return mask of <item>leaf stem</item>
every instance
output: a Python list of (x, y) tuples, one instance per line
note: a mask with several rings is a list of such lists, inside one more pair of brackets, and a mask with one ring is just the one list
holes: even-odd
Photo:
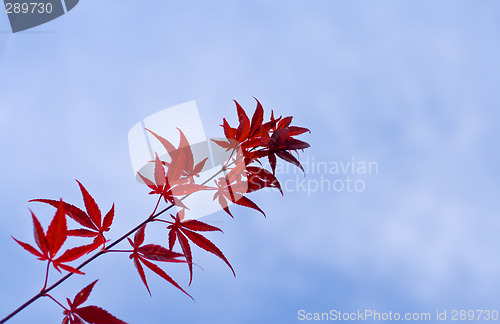
[(48, 294), (44, 294), (44, 296), (48, 297), (54, 301), (56, 303), (64, 309), (67, 310), (69, 310), (65, 307), (54, 298), (50, 295)]
[(42, 290), (41, 288), (41, 293), (46, 288), (48, 281), (49, 272), (49, 268), (51, 261), (50, 259), (47, 264), (45, 278), (44, 284)]
[(155, 219), (154, 221), (158, 222), (162, 222), (170, 224), (173, 224), (173, 222), (161, 219)]

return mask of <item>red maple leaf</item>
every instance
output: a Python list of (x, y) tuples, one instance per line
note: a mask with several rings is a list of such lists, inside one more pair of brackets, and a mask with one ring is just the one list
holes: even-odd
[(246, 165), (250, 164), (254, 161), (267, 156), (274, 175), (276, 166), (276, 156), (303, 169), (300, 163), (291, 153), (291, 152), (308, 148), (309, 144), (293, 137), (310, 131), (306, 128), (295, 126), (290, 126), (293, 117), (277, 118), (274, 117), (274, 112), (271, 113), (271, 120), (263, 124), (263, 107), (257, 99), (257, 107), (253, 115), (251, 123), (242, 107), (235, 101), (238, 115), (239, 125), (237, 128), (231, 128), (225, 118), (222, 125), (227, 141), (223, 141), (213, 140), (220, 146), (229, 150), (233, 149), (237, 150), (241, 150)]
[(133, 248), (132, 254), (128, 257), (133, 260), (134, 264), (140, 276), (150, 295), (151, 294), (142, 265), (143, 264), (164, 279), (183, 292), (192, 299), (194, 298), (183, 289), (166, 273), (158, 266), (147, 260), (166, 262), (181, 263), (185, 263), (186, 261), (176, 259), (184, 256), (183, 254), (171, 251), (159, 245), (151, 244), (143, 245), (145, 238), (145, 224), (136, 232), (133, 242), (130, 238), (127, 238), (130, 244)]
[[(95, 250), (101, 245), (105, 246), (106, 240), (103, 233), (109, 231), (113, 221), (114, 215), (114, 204), (102, 220), (102, 215), (100, 210), (94, 199), (77, 179), (83, 198), (86, 209), (86, 212), (73, 205), (70, 204), (63, 201), (65, 214), (86, 228), (69, 230), (67, 234), (68, 236), (89, 237), (94, 237), (93, 245)], [(59, 201), (47, 199), (34, 199), (29, 202), (40, 202), (48, 204), (57, 208)]]
[(189, 244), (189, 240), (201, 248), (221, 258), (230, 268), (234, 276), (235, 274), (234, 270), (222, 252), (209, 240), (196, 231), (223, 231), (218, 228), (197, 220), (184, 220), (185, 212), (183, 208), (175, 216), (171, 215), (171, 216), (174, 221), (164, 221), (170, 224), (167, 228), (170, 230), (168, 235), (169, 243), (169, 249), (172, 250), (175, 244), (176, 240), (178, 240), (188, 264), (190, 273), (190, 280), (189, 285), (191, 284), (193, 275), (192, 266), (193, 263), (191, 249)]
[(207, 186), (191, 183), (187, 183), (189, 179), (181, 180), (179, 175), (171, 175), (175, 172), (175, 161), (171, 162), (170, 167), (167, 173), (165, 173), (165, 167), (163, 161), (160, 160), (158, 154), (156, 154), (155, 163), (154, 182), (139, 173), (138, 174), (147, 186), (152, 190), (149, 194), (158, 194), (164, 198), (165, 202), (185, 208), (187, 208), (177, 196), (185, 196), (201, 190), (211, 189)]
[(256, 98), (257, 106), (251, 121), (244, 110), (239, 103), (235, 99), (234, 101), (236, 105), (239, 124), (237, 128), (232, 128), (224, 117), (223, 121), (223, 125), (222, 125), (227, 142), (218, 140), (211, 140), (227, 150), (238, 150), (243, 149), (242, 153), (246, 157), (249, 153), (249, 151), (252, 147), (252, 143), (257, 143), (254, 139), (260, 135), (263, 119), (263, 108), (259, 101)]
[(159, 140), (166, 150), (170, 157), (172, 162), (161, 162), (168, 167), (168, 173), (167, 175), (171, 182), (180, 179), (187, 179), (189, 183), (194, 183), (194, 177), (199, 177), (199, 174), (202, 170), (208, 158), (206, 158), (194, 165), (194, 159), (191, 147), (184, 133), (178, 128), (180, 135), (179, 147), (175, 148), (169, 141), (150, 130), (146, 129), (149, 132)]
[(235, 177), (227, 177), (221, 177), (217, 180), (214, 181), (217, 187), (217, 190), (213, 196), (213, 200), (218, 199), (219, 203), (226, 213), (233, 217), (229, 209), (228, 204), (228, 200), (236, 204), (247, 207), (252, 208), (260, 212), (265, 216), (265, 213), (252, 201), (248, 198), (243, 195), (248, 192), (248, 186), (246, 181), (239, 180)]
[(276, 165), (276, 156), (286, 161), (295, 165), (303, 171), (305, 171), (300, 163), (291, 153), (292, 151), (303, 150), (311, 146), (309, 144), (300, 140), (299, 140), (292, 137), (307, 131), (307, 129), (298, 127), (298, 130), (294, 130), (288, 126), (292, 117), (288, 117), (281, 120), (278, 124), (278, 128), (274, 131), (270, 137), (260, 139), (261, 144), (266, 148), (255, 154), (255, 157), (267, 155), (274, 175), (275, 171)]
[(247, 193), (253, 192), (267, 187), (272, 188), (277, 188), (283, 196), (283, 192), (281, 186), (278, 180), (272, 173), (265, 169), (259, 167), (253, 166), (246, 166), (247, 178), (247, 183), (248, 187), (247, 189)]
[(67, 302), (69, 306), (69, 309), (65, 308), (63, 314), (65, 315), (62, 324), (83, 324), (86, 322), (93, 324), (125, 324), (127, 323), (115, 317), (105, 310), (97, 306), (90, 306), (80, 307), (88, 298), (94, 286), (98, 280), (96, 280), (81, 290), (72, 301), (67, 298)]
[(60, 268), (73, 273), (84, 274), (81, 271), (70, 266), (64, 263), (73, 261), (90, 252), (94, 248), (90, 245), (80, 246), (66, 250), (62, 255), (56, 258), (56, 256), (67, 239), (67, 230), (64, 206), (63, 202), (60, 201), (55, 214), (46, 233), (45, 233), (41, 224), (33, 212), (31, 211), (34, 229), (34, 236), (38, 249), (29, 244), (19, 241), (13, 237), (14, 240), (26, 250), (37, 257), (42, 261), (48, 261), (50, 266), (51, 263), (57, 271), (61, 272)]

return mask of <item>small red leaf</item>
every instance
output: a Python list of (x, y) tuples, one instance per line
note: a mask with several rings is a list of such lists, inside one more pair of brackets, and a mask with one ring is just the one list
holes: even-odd
[(94, 250), (95, 250), (98, 245), (90, 244), (91, 245), (87, 245), (75, 247), (67, 250), (59, 257), (55, 260), (54, 259), (54, 263), (64, 263), (73, 261)]
[(212, 141), (216, 143), (218, 145), (222, 147), (222, 148), (229, 149), (233, 148), (233, 145), (231, 143), (224, 141), (216, 140), (212, 139)]
[(173, 262), (183, 262), (183, 261), (175, 259), (176, 258), (184, 256), (183, 254), (171, 251), (159, 245), (152, 244), (148, 244), (137, 248), (137, 252), (141, 253), (145, 258), (156, 261)]
[[(97, 230), (97, 228), (92, 222), (87, 214), (76, 206), (63, 202), (65, 211), (68, 216), (77, 222), (81, 225), (88, 228)], [(28, 202), (39, 202), (48, 204), (56, 208), (58, 208), (60, 201), (47, 199), (33, 199)]]
[(75, 308), (79, 306), (85, 302), (88, 298), (93, 288), (97, 282), (99, 280), (96, 280), (81, 290), (75, 297), (72, 304), (73, 304), (73, 307), (71, 308)]
[(175, 245), (176, 237), (176, 231), (174, 230), (170, 230), (168, 236), (169, 245), (169, 249), (172, 250), (174, 245)]
[(194, 164), (194, 160), (192, 151), (189, 143), (186, 137), (182, 131), (178, 128), (177, 129), (179, 130), (180, 134), (180, 140), (179, 147), (178, 151), (182, 152), (182, 158), (183, 162), (188, 168), (192, 169)]
[(275, 188), (279, 189), (282, 195), (284, 195), (279, 182), (275, 176), (272, 173), (265, 169), (253, 166), (248, 166), (246, 169), (248, 174), (247, 181), (248, 185), (247, 192), (252, 192), (266, 187)]
[(47, 243), (51, 257), (55, 256), (59, 250), (66, 240), (67, 236), (66, 218), (64, 208), (62, 201), (61, 202), (49, 227), (46, 235)]
[(79, 316), (75, 315), (74, 314), (75, 319), (72, 324), (85, 324), (84, 322)]
[(172, 190), (172, 195), (177, 196), (182, 196), (189, 195), (195, 192), (203, 190), (213, 190), (214, 188), (203, 185), (197, 184), (183, 184), (181, 185), (175, 186)]
[(290, 126), (289, 129), (290, 133), (289, 134), (290, 136), (294, 136), (302, 134), (308, 132), (310, 132), (310, 130), (306, 128), (295, 126)]
[(237, 110), (238, 119), (240, 123), (244, 120), (248, 120), (248, 115), (247, 117), (246, 113), (239, 103), (235, 100), (233, 100), (236, 106)]
[(181, 230), (190, 240), (201, 248), (209, 252), (214, 254), (223, 260), (230, 268), (233, 273), (234, 276), (236, 276), (234, 270), (222, 252), (209, 240), (203, 236), (199, 234), (183, 228), (181, 228)]
[(67, 265), (63, 264), (57, 264), (57, 267), (55, 263), (54, 266), (57, 269), (55, 270), (59, 270), (58, 267), (62, 268), (62, 269), (72, 273), (84, 275), (85, 274), (81, 271), (77, 269)]
[(101, 225), (101, 212), (98, 206), (93, 198), (88, 192), (82, 184), (77, 180), (76, 180), (78, 183), (80, 187), (84, 200), (84, 202), (87, 212), (88, 215), (95, 225), (99, 228)]
[(285, 151), (281, 151), (276, 153), (280, 158), (295, 165), (300, 168), (303, 172), (305, 172), (302, 166), (298, 160), (291, 154)]
[(276, 162), (276, 156), (273, 154), (269, 154), (268, 156), (269, 162), (274, 176), (275, 172), (277, 160)]
[(196, 174), (200, 173), (202, 171), (205, 164), (208, 159), (209, 158), (206, 158), (201, 161), (194, 167), (193, 172)]
[(182, 221), (182, 226), (191, 230), (198, 231), (218, 231), (222, 232), (222, 230), (221, 229), (202, 222), (201, 221), (193, 220)]
[(95, 306), (87, 306), (80, 308), (76, 309), (74, 312), (87, 322), (93, 324), (125, 324), (127, 323), (115, 317), (105, 310), (99, 307)]
[(100, 234), (97, 232), (85, 229), (76, 229), (74, 230), (68, 230), (67, 233), (68, 236), (85, 237), (94, 237)]
[(225, 136), (228, 139), (235, 139), (236, 135), (236, 129), (230, 127), (226, 119), (224, 117), (223, 121), (223, 125), (222, 125), (224, 130)]
[(250, 130), (250, 121), (242, 109), (243, 113), (239, 116), (241, 116), (240, 120), (240, 124), (237, 129), (236, 135), (236, 139), (238, 142), (242, 142), (248, 138)]
[(19, 241), (13, 237), (12, 237), (14, 240), (26, 250), (32, 254), (36, 256), (42, 260), (42, 261), (46, 259), (46, 257), (32, 246), (29, 244)]
[(139, 273), (140, 276), (150, 295), (151, 297), (151, 292), (148, 285), (144, 271), (144, 270), (137, 256), (136, 255), (133, 259), (135, 267)]
[(278, 129), (281, 128), (288, 127), (290, 125), (293, 118), (292, 116), (288, 116), (290, 117), (285, 117), (279, 121), (277, 125)]
[(194, 300), (192, 296), (190, 295), (183, 289), (167, 274), (159, 267), (151, 262), (150, 262), (145, 259), (141, 258), (141, 262), (143, 262), (145, 266), (146, 266), (154, 272), (183, 292), (192, 299)]
[(108, 231), (110, 228), (112, 224), (114, 216), (114, 209), (115, 207), (114, 202), (111, 208), (105, 216), (103, 222), (102, 227), (104, 231)]
[(157, 186), (150, 180), (138, 172), (137, 173), (139, 176), (147, 186), (155, 192), (158, 190)]
[(245, 196), (241, 196), (241, 197), (233, 202), (239, 205), (252, 208), (259, 211), (260, 212), (265, 216), (266, 216), (264, 212), (252, 201), (246, 197)]
[(178, 230), (177, 231), (177, 236), (182, 250), (187, 261), (190, 274), (190, 278), (189, 285), (191, 285), (192, 281), (193, 274), (192, 263), (192, 255), (190, 246), (188, 241), (186, 237)]
[(146, 128), (146, 130), (152, 134), (165, 148), (168, 154), (170, 155), (176, 150), (175, 148), (169, 141), (162, 137), (158, 135), (152, 131)]
[(49, 249), (47, 245), (47, 241), (42, 227), (39, 221), (36, 217), (32, 211), (31, 211), (33, 223), (35, 241), (38, 246), (42, 252), (44, 254), (48, 256), (49, 252)]
[(134, 247), (136, 248), (143, 244), (145, 237), (145, 231), (146, 225), (142, 225), (137, 231), (134, 237)]
[(252, 117), (250, 129), (250, 137), (256, 135), (258, 130), (261, 126), (263, 121), (263, 115), (264, 113), (263, 108), (259, 101), (255, 98), (254, 98), (257, 102), (257, 106), (255, 111)]
[(155, 153), (155, 173), (154, 171), (155, 181), (157, 186), (164, 186), (166, 182), (166, 178), (164, 166), (157, 153)]

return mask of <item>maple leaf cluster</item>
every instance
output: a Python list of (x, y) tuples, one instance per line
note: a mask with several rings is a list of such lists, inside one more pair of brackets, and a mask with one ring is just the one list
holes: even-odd
[[(42, 261), (48, 261), (49, 266), (51, 263), (57, 271), (61, 269), (74, 273), (83, 274), (79, 269), (72, 267), (64, 263), (74, 261), (95, 250), (101, 245), (105, 244), (106, 240), (104, 236), (104, 232), (109, 230), (112, 224), (114, 216), (114, 204), (106, 215), (101, 224), (101, 212), (95, 201), (82, 184), (77, 180), (82, 193), (87, 212), (85, 212), (77, 207), (61, 200), (38, 199), (30, 200), (30, 202), (40, 202), (48, 204), (56, 208), (56, 212), (46, 233), (45, 234), (41, 224), (33, 212), (31, 212), (33, 221), (34, 233), (35, 241), (39, 250), (28, 244), (20, 241), (14, 238), (24, 249), (38, 257)], [(59, 257), (55, 258), (56, 255), (69, 236), (94, 237), (93, 242), (89, 244), (75, 247), (67, 250)], [(67, 224), (66, 215), (75, 221), (88, 229), (68, 229)]]
[[(147, 129), (163, 146), (170, 160), (166, 161), (161, 160), (158, 153), (155, 154), (153, 180), (139, 173), (137, 174), (151, 190), (150, 194), (157, 195), (166, 202), (182, 208), (176, 215), (171, 215), (172, 221), (156, 218), (152, 220), (168, 223), (168, 244), (170, 252), (178, 241), (189, 269), (191, 285), (193, 275), (193, 263), (191, 243), (215, 255), (225, 262), (235, 275), (234, 269), (219, 248), (207, 238), (198, 232), (223, 232), (218, 228), (197, 220), (185, 219), (185, 209), (189, 209), (181, 200), (198, 191), (205, 190), (215, 191), (213, 199), (218, 201), (224, 211), (233, 217), (229, 207), (230, 203), (255, 209), (265, 216), (265, 212), (246, 195), (265, 188), (276, 188), (283, 194), (280, 183), (275, 175), (276, 156), (303, 169), (299, 161), (293, 154), (300, 150), (308, 148), (309, 144), (294, 137), (310, 131), (305, 128), (291, 125), (292, 117), (275, 118), (273, 110), (269, 121), (264, 122), (264, 109), (257, 99), (257, 106), (251, 120), (241, 106), (235, 100), (239, 123), (238, 127), (232, 128), (224, 117), (222, 125), (226, 140), (212, 140), (231, 154), (221, 170), (214, 176), (214, 186), (207, 185), (208, 180), (197, 184), (195, 179), (199, 177), (208, 158), (206, 158), (196, 163), (191, 147), (184, 133), (179, 129), (180, 139), (178, 147), (174, 146), (170, 141)], [(131, 255), (142, 280), (149, 291), (144, 272), (141, 266), (141, 262), (155, 272), (180, 289), (176, 283), (150, 266), (138, 253)], [(264, 169), (260, 160), (267, 157), (272, 170)], [(136, 242), (129, 242), (135, 249)]]
[(121, 324), (126, 324), (126, 322), (120, 320), (98, 306), (90, 306), (80, 307), (88, 298), (93, 288), (98, 280), (96, 280), (84, 288), (77, 294), (73, 300), (67, 299), (67, 301), (69, 308), (63, 306), (64, 310), (63, 314), (65, 315), (62, 324), (84, 324), (84, 321), (91, 323)]
[[(228, 214), (233, 217), (228, 207), (228, 201), (257, 210), (265, 215), (263, 211), (253, 202), (247, 198), (245, 194), (266, 188), (276, 188), (283, 194), (280, 183), (275, 176), (277, 157), (304, 170), (298, 159), (293, 155), (311, 146), (309, 144), (294, 137), (310, 131), (306, 128), (291, 125), (293, 116), (275, 118), (274, 111), (271, 111), (270, 121), (264, 122), (264, 110), (260, 102), (256, 99), (257, 105), (251, 120), (239, 103), (235, 101), (239, 123), (237, 127), (232, 128), (224, 117), (222, 126), (227, 140), (212, 140), (227, 151), (233, 151), (235, 155), (230, 162), (231, 169), (226, 175), (216, 180), (217, 191), (214, 197)], [(267, 157), (271, 170), (269, 171), (262, 167), (262, 159)], [(260, 166), (252, 165), (255, 161)]]
[[(12, 238), (26, 250), (37, 257), (41, 261), (48, 261), (44, 285), (41, 292), (45, 291), (49, 274), (49, 266), (51, 265), (58, 271), (64, 270), (71, 273), (85, 275), (80, 269), (66, 264), (80, 258), (96, 250), (107, 242), (103, 233), (109, 231), (114, 219), (114, 203), (103, 219), (100, 209), (93, 198), (82, 184), (77, 180), (85, 203), (86, 212), (77, 207), (62, 200), (38, 199), (29, 200), (32, 202), (40, 202), (48, 204), (56, 208), (55, 214), (46, 232), (44, 232), (42, 225), (33, 212), (31, 212), (32, 216), (35, 242), (39, 249), (37, 249), (31, 245)], [(78, 324), (86, 322), (91, 323), (125, 323), (101, 308), (96, 306), (78, 307), (86, 301), (97, 280), (80, 292), (72, 302), (68, 299), (69, 310), (63, 306), (65, 316), (62, 324)], [(59, 251), (70, 236), (93, 238), (91, 243), (70, 248), (57, 257)], [(85, 228), (79, 229), (68, 229), (66, 215)], [(43, 295), (54, 298), (47, 294)]]
[[(45, 203), (57, 209), (46, 233), (33, 211), (32, 215), (35, 241), (38, 248), (15, 239), (22, 247), (42, 261), (47, 261), (46, 280), (39, 296), (48, 296), (64, 309), (63, 324), (98, 323), (125, 323), (98, 306), (80, 307), (88, 298), (97, 280), (80, 291), (73, 300), (67, 299), (68, 307), (64, 306), (47, 293), (59, 283), (46, 289), (50, 265), (60, 272), (64, 270), (74, 274), (84, 274), (80, 269), (95, 258), (109, 252), (127, 252), (149, 294), (151, 294), (144, 267), (162, 278), (192, 299), (190, 295), (158, 265), (170, 263), (186, 263), (189, 271), (189, 286), (193, 278), (193, 265), (192, 244), (220, 258), (235, 275), (235, 271), (221, 250), (202, 233), (223, 231), (219, 228), (191, 218), (187, 220), (185, 211), (190, 208), (182, 202), (185, 198), (197, 192), (207, 190), (214, 192), (213, 198), (228, 215), (233, 216), (229, 208), (230, 203), (254, 209), (265, 216), (265, 212), (246, 195), (265, 188), (275, 188), (283, 194), (281, 186), (275, 175), (277, 157), (304, 170), (296, 156), (298, 151), (308, 148), (309, 144), (295, 137), (310, 131), (305, 128), (291, 125), (292, 116), (275, 118), (273, 110), (269, 120), (264, 123), (264, 109), (257, 99), (257, 106), (251, 120), (241, 106), (235, 100), (239, 124), (232, 128), (224, 117), (222, 125), (226, 140), (212, 140), (228, 152), (229, 158), (215, 175), (201, 183), (196, 183), (209, 157), (195, 161), (192, 149), (184, 133), (179, 129), (180, 141), (177, 147), (166, 139), (146, 128), (164, 147), (168, 161), (161, 159), (159, 154), (155, 152), (154, 165), (154, 174), (149, 178), (139, 172), (138, 175), (150, 190), (149, 194), (158, 196), (158, 201), (153, 212), (135, 228), (109, 245), (105, 235), (111, 228), (115, 212), (114, 204), (104, 216), (94, 199), (77, 179), (84, 200), (85, 211), (62, 200), (36, 199), (30, 201)], [(145, 244), (146, 227), (154, 223), (167, 223), (166, 247), (158, 244)], [(59, 252), (69, 237), (78, 237), (92, 240), (87, 243)], [(94, 256), (77, 267), (67, 265), (100, 248)], [(131, 250), (114, 250), (110, 249), (126, 238), (131, 246)], [(176, 206), (179, 212), (167, 219), (160, 218), (161, 214)], [(67, 217), (81, 226), (79, 228), (67, 229)], [(168, 206), (160, 212), (156, 212), (162, 200)], [(262, 161), (266, 157), (271, 170), (264, 169)], [(173, 251), (177, 243), (182, 252)], [(213, 179), (214, 185), (207, 185)]]

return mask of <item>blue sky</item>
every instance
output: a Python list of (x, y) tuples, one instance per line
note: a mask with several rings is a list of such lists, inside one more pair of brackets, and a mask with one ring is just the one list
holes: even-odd
[[(155, 202), (135, 180), (129, 158), (127, 132), (136, 122), (164, 108), (195, 99), (208, 137), (222, 136), (220, 125), (223, 116), (235, 122), (234, 98), (248, 109), (254, 109), (253, 95), (269, 110), (294, 117), (295, 124), (310, 128), (313, 133), (303, 136), (312, 146), (300, 158), (326, 162), (376, 161), (379, 173), (353, 176), (367, 184), (363, 192), (286, 192), (284, 199), (277, 193), (256, 193), (250, 197), (266, 211), (268, 218), (245, 208), (235, 208), (235, 221), (222, 212), (203, 218), (226, 232), (208, 236), (219, 246), (234, 267), (237, 277), (216, 257), (195, 249), (194, 259), (205, 270), (195, 269), (193, 284), (188, 289), (195, 303), (161, 280), (150, 275), (153, 298), (148, 295), (129, 259), (119, 254), (103, 258), (85, 268), (87, 276), (73, 279), (57, 288), (53, 296), (63, 300), (97, 278), (101, 278), (89, 302), (100, 305), (129, 323), (294, 323), (301, 308), (309, 312), (350, 311), (374, 309), (380, 312), (431, 312), (458, 309), (498, 309), (500, 297), (498, 216), (499, 114), (500, 94), (495, 87), (500, 83), (500, 5), (493, 1), (254, 1), (248, 4), (225, 1), (138, 1), (85, 0), (61, 18), (22, 33), (10, 34), (6, 16), (0, 14), (0, 112), (1, 220), (0, 314), (6, 314), (37, 292), (43, 281), (44, 265), (15, 244), (10, 235), (32, 243), (31, 207), (46, 226), (53, 209), (26, 203), (31, 198), (60, 198), (83, 206), (75, 179), (81, 180), (105, 211), (115, 202), (118, 215), (110, 237), (118, 237), (148, 214)], [(63, 319), (59, 307), (48, 300), (39, 301), (15, 317), (10, 323), (54, 323)], [(187, 267), (174, 265), (167, 269), (184, 288), (189, 283)], [(279, 175), (283, 181), (296, 181), (295, 173)], [(151, 232), (151, 239), (165, 239), (162, 230)], [(322, 174), (308, 174), (305, 179), (318, 182)], [(330, 182), (347, 176), (323, 174)]]

